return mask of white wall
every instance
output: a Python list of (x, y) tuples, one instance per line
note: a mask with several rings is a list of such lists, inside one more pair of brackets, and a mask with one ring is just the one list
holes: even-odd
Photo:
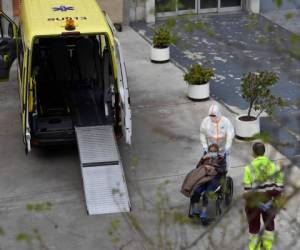
[(260, 2), (265, 0), (246, 0), (246, 10), (250, 11), (249, 12), (257, 14), (260, 13)]

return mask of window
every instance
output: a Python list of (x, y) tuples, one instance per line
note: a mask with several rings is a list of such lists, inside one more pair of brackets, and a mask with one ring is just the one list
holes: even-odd
[(12, 28), (12, 24), (2, 15), (0, 17), (0, 32), (1, 38), (12, 38), (13, 36)]

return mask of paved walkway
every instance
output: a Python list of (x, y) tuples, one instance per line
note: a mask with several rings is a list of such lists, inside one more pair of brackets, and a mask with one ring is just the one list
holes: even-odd
[(263, 12), (263, 16), (267, 18), (274, 23), (275, 23), (284, 28), (296, 34), (300, 35), (300, 9), (294, 9), (290, 10), (280, 10), (264, 13)]
[[(25, 243), (16, 242), (15, 235), (20, 232), (32, 233), (32, 228), (37, 228), (42, 236), (43, 242), (50, 250), (105, 250), (116, 249), (107, 233), (112, 221), (118, 219), (123, 222), (123, 216), (119, 214), (111, 214), (87, 217), (78, 156), (77, 147), (34, 148), (29, 155), (25, 155), (21, 137), (21, 128), (16, 73), (16, 67), (12, 68), (10, 82), (0, 84), (0, 153), (2, 157), (0, 167), (0, 225), (5, 231), (5, 235), (0, 237), (0, 248), (5, 250), (28, 249)], [(184, 175), (195, 166), (200, 156), (199, 126), (213, 100), (196, 104), (186, 98), (186, 86), (182, 78), (183, 72), (171, 63), (160, 65), (151, 63), (149, 57), (149, 44), (131, 29), (125, 28), (120, 37), (126, 62), (131, 99), (133, 130), (133, 146), (129, 147), (120, 141), (119, 149), (121, 154), (133, 209), (132, 214), (139, 217), (141, 227), (157, 241), (157, 215), (155, 210), (145, 209), (145, 199), (141, 199), (140, 191), (150, 204), (158, 200), (157, 189), (161, 183), (168, 182), (166, 190), (171, 206), (178, 206), (178, 211), (187, 214), (188, 200), (179, 191)], [(246, 249), (240, 246), (247, 241), (246, 224), (242, 202), (239, 202), (211, 234), (212, 238), (206, 236), (193, 249), (212, 249), (211, 239), (216, 245), (215, 249)], [(274, 250), (289, 249), (299, 249), (299, 245), (287, 246), (297, 238), (299, 233), (295, 228), (300, 219), (294, 215), (299, 213), (299, 197), (297, 196), (286, 212), (282, 213), (276, 221), (279, 234), (279, 239)], [(251, 159), (250, 151), (251, 143), (234, 141), (230, 161), (231, 168), (229, 174), (234, 178), (234, 197), (241, 194), (242, 166)], [(184, 242), (186, 236), (190, 241), (205, 232), (207, 228), (189, 223), (185, 226), (174, 227), (172, 223), (168, 233)], [(27, 203), (51, 202), (52, 208), (50, 212), (36, 213), (25, 210)], [(125, 222), (121, 227), (122, 244), (127, 242), (135, 235)], [(268, 145), (267, 154), (273, 161), (285, 158)], [(130, 243), (122, 249), (138, 250), (145, 249)], [(222, 106), (222, 112), (232, 120), (234, 115)], [(35, 240), (32, 249), (45, 249)], [(297, 183), (300, 177), (299, 169), (293, 176)]]
[[(300, 92), (300, 60), (292, 53), (295, 51), (289, 39), (292, 33), (275, 25), (262, 16), (251, 17), (244, 13), (238, 13), (236, 14), (191, 16), (187, 18), (178, 17), (173, 33), (177, 35), (180, 39), (176, 45), (171, 47), (171, 57), (174, 62), (184, 68), (186, 68), (193, 63), (201, 63), (213, 67), (216, 73), (216, 79), (212, 81), (211, 88), (212, 97), (216, 98), (232, 108), (246, 109), (248, 107), (241, 96), (240, 89), (240, 80), (243, 73), (259, 70), (272, 70), (278, 73), (280, 77), (279, 81), (273, 89), (274, 93), (283, 97), (289, 102), (289, 106), (283, 109), (277, 109), (275, 113), (275, 118), (280, 125), (266, 118), (261, 118), (262, 131), (267, 131), (275, 141), (279, 141), (290, 142), (289, 146), (281, 147), (277, 147), (281, 152), (291, 158), (299, 155), (300, 147), (299, 139), (300, 137), (300, 112), (297, 104), (299, 100)], [(142, 22), (132, 23), (132, 27), (144, 37), (149, 40), (153, 34), (152, 25), (147, 25)], [(162, 24), (164, 20), (157, 23)], [(204, 23), (206, 28), (202, 28)], [(296, 46), (300, 46), (300, 42)]]

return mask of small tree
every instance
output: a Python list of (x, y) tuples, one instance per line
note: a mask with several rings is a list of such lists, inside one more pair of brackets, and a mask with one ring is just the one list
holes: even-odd
[(156, 48), (165, 48), (169, 46), (171, 42), (171, 35), (170, 31), (167, 27), (163, 26), (159, 26), (161, 27), (157, 27), (154, 31), (153, 40), (153, 47)]
[(269, 71), (262, 71), (258, 72), (251, 72), (244, 74), (241, 80), (241, 88), (242, 96), (245, 101), (249, 103), (249, 107), (247, 115), (248, 119), (251, 119), (251, 110), (260, 111), (256, 117), (257, 119), (261, 114), (261, 113), (265, 111), (269, 114), (273, 113), (275, 108), (279, 106), (281, 107), (285, 104), (283, 99), (281, 97), (277, 97), (272, 94), (270, 88), (272, 86), (277, 82), (279, 78), (277, 74), (273, 72)]
[(214, 76), (214, 71), (210, 68), (206, 68), (198, 64), (193, 64), (189, 69), (187, 73), (185, 73), (184, 78), (184, 79), (188, 84), (193, 85), (200, 85), (208, 83), (210, 79)]

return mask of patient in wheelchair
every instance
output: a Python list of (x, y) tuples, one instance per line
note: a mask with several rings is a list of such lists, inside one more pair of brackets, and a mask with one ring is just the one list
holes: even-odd
[[(207, 194), (210, 192), (215, 192), (219, 187), (221, 183), (221, 179), (226, 175), (226, 158), (219, 150), (219, 146), (216, 144), (211, 144), (208, 149), (208, 153), (202, 157), (197, 166), (197, 168), (201, 167), (206, 169), (206, 175), (212, 175), (211, 179), (204, 183), (199, 184), (194, 189), (193, 193), (191, 197), (192, 215), (199, 214), (201, 220), (203, 224), (207, 224), (207, 214), (206, 212), (208, 203), (208, 199)], [(202, 211), (199, 207), (199, 202), (202, 195)]]

